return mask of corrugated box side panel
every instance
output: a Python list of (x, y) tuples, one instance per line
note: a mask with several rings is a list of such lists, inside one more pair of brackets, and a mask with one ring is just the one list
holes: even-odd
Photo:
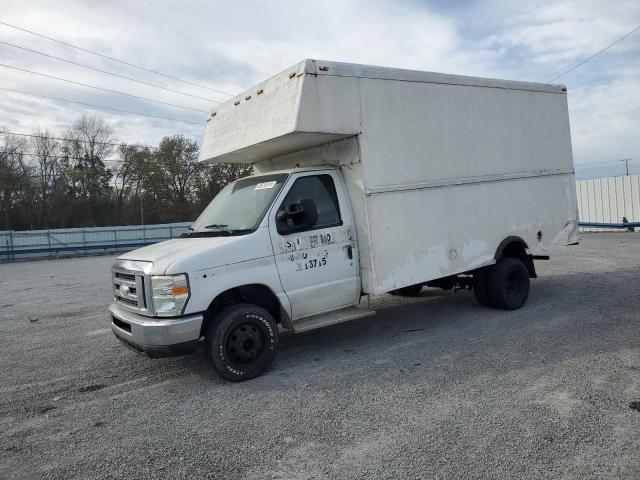
[[(575, 241), (576, 199), (566, 97), (562, 94), (492, 88), (361, 79), (362, 133), (359, 138), (371, 242), (371, 265), (374, 279), (372, 293), (378, 293), (431, 279), (462, 272), (490, 263), (501, 240), (511, 235), (523, 237), (533, 251)], [(537, 240), (537, 231), (542, 233), (542, 241)]]
[(408, 184), (511, 173), (569, 171), (573, 170), (566, 96), (561, 94), (494, 88), (361, 79), (361, 93), (363, 130), (361, 140), (365, 180), (367, 188)]
[[(496, 248), (502, 240), (510, 236), (519, 236), (527, 242), (531, 252), (542, 251), (554, 246), (576, 242), (576, 214), (573, 175), (555, 176), (530, 178), (514, 181), (483, 183), (446, 188), (437, 188), (377, 194), (368, 196), (368, 208), (373, 265), (375, 274), (374, 289), (367, 293), (379, 293), (449, 275), (463, 272), (492, 263)], [(538, 231), (542, 236), (538, 241)]]

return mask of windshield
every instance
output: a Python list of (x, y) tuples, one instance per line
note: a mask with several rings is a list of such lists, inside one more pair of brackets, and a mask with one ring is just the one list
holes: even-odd
[(272, 174), (245, 178), (232, 183), (223, 188), (207, 207), (193, 224), (191, 228), (191, 235), (198, 234), (235, 234), (248, 233), (255, 230), (259, 225), (267, 210), (287, 178), (287, 174)]

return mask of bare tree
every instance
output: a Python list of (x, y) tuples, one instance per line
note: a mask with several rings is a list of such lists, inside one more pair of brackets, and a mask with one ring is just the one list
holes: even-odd
[(109, 154), (113, 151), (114, 136), (112, 127), (99, 117), (83, 115), (65, 131), (61, 149), (66, 158), (64, 171), (69, 181), (69, 193), (85, 206), (78, 209), (82, 212), (80, 218), (85, 224), (92, 225), (98, 224), (104, 219), (110, 188), (111, 173), (105, 163)]
[[(99, 117), (81, 116), (63, 132), (56, 134), (48, 130), (37, 130), (28, 142), (20, 137), (6, 134), (0, 128), (0, 228), (44, 228), (125, 224), (142, 222), (153, 223), (190, 220), (194, 218), (226, 184), (251, 173), (251, 167), (246, 165), (226, 164), (201, 165), (197, 161), (199, 147), (196, 141), (177, 135), (163, 138), (157, 148), (146, 148), (123, 144), (114, 149), (115, 139), (111, 126)], [(54, 137), (65, 137), (61, 141)]]
[(150, 168), (152, 154), (149, 148), (140, 148), (136, 146), (121, 144), (118, 149), (119, 156), (118, 161), (114, 163), (112, 170), (114, 175), (113, 181), (116, 198), (117, 220), (118, 224), (123, 223), (123, 209), (127, 200), (132, 200), (133, 197), (137, 197), (140, 203), (141, 215), (141, 223), (143, 223), (142, 189), (144, 187), (146, 175)]
[(24, 155), (27, 148), (25, 140), (5, 133), (0, 129), (0, 208), (4, 222), (4, 229), (12, 229), (12, 224), (11, 213), (20, 203), (26, 199), (29, 186), (29, 182), (31, 173), (27, 165), (24, 160)]
[(115, 140), (112, 127), (100, 117), (83, 115), (78, 119), (64, 132), (64, 137), (68, 139), (64, 145), (77, 158), (85, 158), (91, 160), (104, 160), (113, 150), (113, 144)]
[(39, 219), (41, 227), (48, 228), (50, 220), (48, 213), (51, 193), (55, 187), (58, 173), (58, 158), (59, 144), (48, 130), (36, 130), (32, 139), (32, 146), (36, 160), (34, 177), (37, 183), (38, 200), (40, 214)]

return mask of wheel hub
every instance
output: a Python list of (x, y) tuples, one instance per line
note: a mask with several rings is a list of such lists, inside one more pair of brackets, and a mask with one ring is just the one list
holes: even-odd
[(262, 332), (255, 325), (249, 324), (241, 324), (232, 331), (227, 340), (226, 348), (228, 357), (233, 361), (239, 363), (249, 363), (258, 357), (262, 350), (263, 342)]

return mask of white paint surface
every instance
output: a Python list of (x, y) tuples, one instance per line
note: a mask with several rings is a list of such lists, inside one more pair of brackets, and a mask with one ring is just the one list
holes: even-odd
[[(254, 283), (268, 286), (280, 300), (285, 311), (295, 320), (357, 303), (359, 293), (379, 293), (464, 272), (495, 262), (496, 249), (506, 237), (522, 237), (531, 254), (577, 241), (577, 211), (566, 94), (564, 87), (308, 60), (277, 75), (237, 98), (217, 107), (208, 124), (200, 161), (253, 162), (260, 173), (286, 169), (290, 176), (256, 232), (248, 236), (176, 240), (130, 253), (132, 259), (154, 261), (154, 271), (172, 273), (189, 272), (192, 292), (186, 313), (205, 310), (216, 294), (229, 288)], [(335, 181), (343, 225), (283, 236), (275, 228), (275, 211), (297, 177), (313, 173), (329, 173)], [(337, 241), (316, 252), (311, 237), (329, 233)], [(305, 256), (326, 256), (322, 268), (300, 269)], [(352, 246), (355, 261), (348, 260), (346, 247)]]

